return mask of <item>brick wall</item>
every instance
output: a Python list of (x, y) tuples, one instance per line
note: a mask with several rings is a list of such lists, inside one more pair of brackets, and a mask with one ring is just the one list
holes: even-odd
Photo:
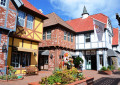
[(5, 65), (6, 56), (7, 54), (2, 52), (2, 47), (4, 44), (4, 42), (7, 46), (7, 42), (8, 38), (7, 34), (2, 33), (1, 36), (0, 51), (0, 69), (4, 67)]
[[(75, 37), (74, 33), (70, 32), (69, 30), (65, 30), (67, 32), (69, 32), (73, 34), (74, 36), (73, 37), (73, 41), (72, 43), (70, 39), (70, 41), (66, 40), (64, 40), (64, 30), (62, 30), (65, 28), (57, 27), (52, 27), (54, 28), (49, 28), (45, 30), (44, 31), (48, 30), (49, 29), (51, 29), (51, 39), (46, 40), (48, 39), (42, 41), (42, 43), (39, 43), (39, 47), (44, 47), (57, 46), (69, 49), (75, 49)], [(46, 32), (46, 36), (47, 38), (47, 34)], [(70, 38), (71, 40), (71, 35)]]

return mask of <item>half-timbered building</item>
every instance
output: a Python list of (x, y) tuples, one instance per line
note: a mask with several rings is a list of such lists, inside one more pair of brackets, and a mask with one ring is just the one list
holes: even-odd
[(44, 23), (43, 38), (43, 42), (39, 44), (39, 65), (38, 65), (40, 70), (51, 70), (53, 71), (54, 69), (59, 67), (60, 63), (62, 60), (65, 52), (67, 52), (71, 53), (72, 56), (76, 56), (74, 52), (73, 52), (75, 49), (75, 33), (72, 27), (70, 26), (64, 21), (56, 14), (55, 13), (51, 13), (46, 15), (49, 19), (45, 20)]
[[(84, 7), (82, 17), (80, 18), (75, 19), (67, 21), (66, 21), (76, 32), (76, 54), (82, 57), (84, 61), (83, 68), (84, 69), (91, 69), (100, 70), (102, 66), (108, 67), (106, 66), (110, 65), (111, 60), (111, 56), (116, 56), (113, 50), (112, 49), (112, 38), (113, 34), (112, 27), (110, 20), (107, 16), (101, 13), (92, 15), (89, 15), (89, 14), (86, 9), (86, 7)], [(103, 29), (104, 27), (103, 33), (99, 36), (95, 32), (95, 25), (94, 20), (95, 20), (100, 23), (105, 25), (104, 26)], [(103, 37), (100, 39), (102, 40), (98, 40), (98, 37)]]
[[(44, 15), (36, 8), (26, 0), (21, 0), (22, 4), (23, 5), (19, 7), (17, 11), (18, 11), (17, 22), (16, 31), (11, 33), (10, 35), (9, 44), (8, 56), (7, 63), (9, 67), (10, 65), (14, 67), (17, 71), (16, 73), (18, 74), (20, 73), (24, 73), (22, 72), (26, 69), (23, 67), (31, 65), (38, 65), (38, 48), (39, 42), (40, 44), (42, 40), (43, 28), (43, 20), (47, 19), (48, 18)], [(10, 22), (12, 22), (14, 21), (10, 21), (12, 20), (10, 19), (9, 18)], [(13, 27), (12, 25), (11, 27)]]

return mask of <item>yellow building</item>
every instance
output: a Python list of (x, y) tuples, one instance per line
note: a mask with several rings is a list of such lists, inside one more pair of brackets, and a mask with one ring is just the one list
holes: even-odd
[(22, 0), (22, 1), (24, 5), (19, 8), (18, 11), (18, 19), (17, 23), (16, 32), (15, 32), (11, 34), (10, 35), (9, 42), (8, 55), (7, 64), (8, 66), (12, 66), (17, 70), (16, 74), (23, 73), (23, 70), (24, 72), (26, 66), (33, 65), (38, 65), (38, 46), (41, 41), (42, 41), (43, 27), (43, 20), (48, 18), (44, 15), (32, 5), (26, 0)]

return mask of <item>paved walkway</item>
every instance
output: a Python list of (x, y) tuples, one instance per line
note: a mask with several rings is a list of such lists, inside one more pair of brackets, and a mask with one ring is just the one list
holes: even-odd
[(98, 71), (90, 70), (84, 70), (83, 72), (84, 76), (93, 77), (94, 77), (94, 85), (120, 85), (120, 72), (116, 72), (115, 74), (110, 75), (98, 74)]
[(33, 82), (40, 81), (41, 78), (47, 76), (49, 76), (53, 73), (49, 71), (41, 71), (40, 70), (39, 75), (29, 76), (23, 78), (25, 79), (21, 80), (15, 81), (1, 82), (0, 80), (0, 85), (28, 85), (28, 83)]
[[(120, 85), (120, 72), (118, 72), (115, 74), (110, 75), (106, 75), (98, 74), (98, 71), (90, 70), (84, 70), (83, 72), (84, 76), (93, 77), (94, 77), (94, 85)], [(41, 71), (40, 70), (39, 75), (32, 76), (28, 76), (26, 77), (22, 80), (15, 81), (3, 82), (0, 81), (0, 85), (26, 85), (30, 82), (40, 81), (41, 78), (47, 76), (49, 76), (53, 73), (49, 71)]]

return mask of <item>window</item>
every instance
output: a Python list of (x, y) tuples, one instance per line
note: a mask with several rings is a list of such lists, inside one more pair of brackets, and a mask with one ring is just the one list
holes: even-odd
[(11, 65), (16, 68), (20, 68), (20, 66), (25, 67), (25, 66), (29, 66), (30, 64), (31, 57), (31, 53), (21, 52), (17, 53), (12, 53)]
[(44, 64), (48, 64), (48, 57), (45, 57), (44, 60)]
[(0, 5), (2, 6), (6, 6), (6, 0), (0, 0)]
[(73, 42), (73, 34), (71, 34), (71, 42)]
[(24, 28), (25, 22), (25, 13), (21, 11), (19, 11), (18, 14), (18, 24), (19, 26), (23, 26)]
[(111, 45), (111, 36), (109, 34), (109, 42)]
[(43, 32), (43, 40), (47, 39), (46, 38), (46, 32)]
[(68, 41), (70, 41), (70, 33), (68, 31)]
[(66, 40), (67, 34), (65, 30), (64, 33), (64, 40)]
[(32, 29), (33, 29), (33, 23), (34, 17), (28, 14), (27, 17), (27, 28)]
[(47, 33), (47, 39), (51, 39), (51, 30), (48, 30)]
[(90, 42), (90, 34), (85, 34), (85, 40), (86, 42)]
[(104, 66), (103, 65), (103, 55), (98, 56), (100, 57), (100, 65)]

